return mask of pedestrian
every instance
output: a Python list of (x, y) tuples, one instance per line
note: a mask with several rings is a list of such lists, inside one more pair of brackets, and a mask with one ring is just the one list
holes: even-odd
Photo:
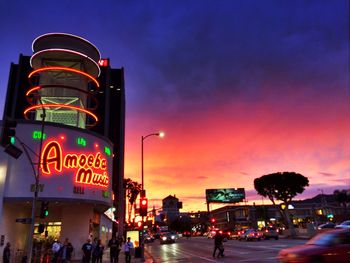
[(104, 246), (102, 244), (100, 238), (99, 240), (95, 239), (97, 240), (95, 244), (93, 244), (92, 259), (92, 263), (102, 263), (102, 261)]
[(108, 246), (110, 249), (110, 263), (117, 263), (119, 259), (120, 247), (121, 244), (119, 240), (118, 240), (114, 235), (110, 241), (109, 239)]
[(94, 238), (93, 242), (92, 243), (92, 263), (96, 263), (96, 261), (98, 257), (99, 253), (98, 248), (99, 250), (98, 246), (97, 242), (98, 242), (97, 238)]
[(5, 247), (3, 251), (3, 263), (10, 263), (11, 250), (10, 249), (11, 245), (10, 242), (7, 242)]
[(103, 254), (104, 250), (104, 247), (100, 239), (98, 240), (99, 254), (97, 259), (97, 263), (102, 263)]
[(60, 249), (59, 254), (59, 258), (60, 258), (62, 263), (69, 263), (71, 260), (71, 255), (74, 249), (71, 243), (70, 243), (68, 238), (66, 238), (64, 242), (62, 247)]
[(91, 245), (91, 240), (89, 239), (87, 239), (86, 243), (83, 244), (82, 249), (83, 253), (83, 257), (82, 262), (85, 263), (90, 263), (93, 247), (92, 243)]
[(125, 263), (130, 263), (131, 261), (131, 254), (132, 250), (134, 247), (132, 242), (130, 240), (130, 236), (129, 238), (128, 236), (127, 241), (124, 246), (125, 259)]
[(215, 235), (214, 240), (214, 247), (213, 256), (215, 259), (217, 249), (219, 251), (218, 256), (218, 258), (221, 254), (220, 249), (223, 249), (223, 237), (219, 232)]
[(53, 244), (52, 247), (53, 258), (52, 259), (52, 263), (56, 263), (58, 262), (59, 252), (61, 248), (61, 245), (59, 240), (57, 239), (55, 239)]

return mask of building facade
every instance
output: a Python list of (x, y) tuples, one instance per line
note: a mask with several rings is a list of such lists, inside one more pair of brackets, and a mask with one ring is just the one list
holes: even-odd
[[(281, 214), (280, 209), (272, 205), (229, 205), (211, 211), (211, 215), (215, 220), (215, 227), (222, 229), (237, 229), (251, 227), (256, 228), (260, 228), (270, 224), (283, 226), (284, 224)], [(297, 228), (307, 228), (307, 224), (318, 225), (330, 221), (338, 222), (339, 223), (350, 217), (350, 209), (341, 205), (335, 200), (334, 195), (318, 195), (312, 198), (299, 201), (292, 201), (288, 208), (284, 207), (284, 209), (288, 209), (293, 223)]]
[[(89, 238), (100, 238), (104, 244), (115, 233), (124, 231), (115, 224), (116, 216), (122, 227), (125, 211), (123, 191), (125, 110), (124, 69), (111, 69), (108, 59), (102, 59), (99, 50), (90, 42), (80, 37), (62, 33), (44, 34), (35, 39), (32, 46), (33, 52), (32, 56), (20, 55), (19, 63), (11, 65), (2, 126), (6, 128), (10, 120), (17, 122), (16, 133), (9, 143), (2, 141), (5, 152), (0, 152), (0, 233), (3, 243), (10, 242), (14, 250), (30, 256), (36, 261), (40, 261), (45, 252), (43, 244), (48, 244), (54, 239), (69, 239), (75, 249), (74, 258), (81, 258), (81, 246)], [(12, 149), (17, 149), (23, 153), (13, 158)], [(43, 215), (42, 206), (47, 205), (48, 211)], [(108, 210), (114, 211), (110, 217), (106, 216)]]
[(176, 196), (168, 195), (170, 196), (168, 196), (162, 200), (162, 210), (161, 214), (163, 214), (165, 218), (167, 223), (169, 224), (173, 221), (180, 216), (179, 208), (180, 209), (182, 208), (182, 204)]

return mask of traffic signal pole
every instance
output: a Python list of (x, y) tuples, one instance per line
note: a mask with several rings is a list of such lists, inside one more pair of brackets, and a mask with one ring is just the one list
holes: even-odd
[[(31, 263), (32, 261), (33, 240), (35, 221), (36, 204), (38, 199), (39, 185), (40, 174), (41, 162), (41, 158), (44, 130), (46, 113), (44, 107), (42, 107), (43, 111), (42, 115), (41, 116), (42, 120), (41, 125), (41, 134), (39, 150), (37, 166), (37, 170), (35, 170), (34, 164), (27, 150), (26, 146), (22, 143), (22, 147), (24, 150), (32, 166), (33, 172), (35, 179), (35, 184), (34, 195), (32, 201), (31, 222), (29, 235), (28, 239), (27, 250), (28, 250), (27, 255), (27, 263)], [(41, 99), (39, 96), (39, 100), (42, 106), (42, 104)]]

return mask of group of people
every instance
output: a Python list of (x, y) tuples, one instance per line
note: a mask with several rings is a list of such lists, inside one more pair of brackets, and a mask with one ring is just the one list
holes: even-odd
[[(102, 259), (103, 255), (104, 247), (101, 242), (102, 241), (95, 238), (92, 244), (89, 238), (86, 243), (83, 244), (82, 249), (83, 253), (83, 257), (82, 262), (85, 263), (90, 263), (91, 260), (94, 263), (102, 263)], [(117, 239), (114, 235), (108, 242), (108, 246), (110, 250), (110, 263), (116, 263), (118, 262), (123, 240), (121, 238)], [(131, 263), (131, 252), (134, 247), (131, 241), (129, 236), (127, 240), (124, 245), (125, 261), (127, 263)]]
[(82, 247), (83, 255), (82, 262), (85, 263), (90, 263), (91, 260), (92, 262), (93, 263), (102, 263), (102, 259), (104, 250), (104, 247), (100, 239), (95, 238), (93, 241), (93, 243), (90, 242), (90, 239), (88, 239), (86, 243), (84, 243)]
[(52, 263), (57, 263), (59, 262), (64, 263), (68, 263), (71, 261), (72, 253), (74, 249), (72, 245), (69, 241), (67, 237), (62, 245), (59, 240), (56, 239), (53, 244), (52, 247), (53, 256), (52, 257)]
[[(90, 263), (91, 260), (94, 263), (102, 263), (102, 259), (104, 250), (104, 247), (100, 239), (95, 238), (93, 242), (89, 239), (83, 244), (82, 249), (83, 254), (82, 263)], [(72, 253), (74, 249), (67, 237), (62, 245), (57, 238), (53, 243), (51, 248), (52, 252), (52, 263), (69, 263), (72, 257)], [(110, 249), (110, 263), (118, 263), (120, 251), (121, 251), (123, 241), (121, 238), (117, 239), (114, 235), (110, 241), (109, 239), (108, 246)], [(134, 246), (129, 236), (123, 247), (123, 249), (125, 256), (125, 262), (130, 263), (132, 250)], [(11, 247), (10, 243), (8, 241), (3, 251), (3, 263), (10, 263)]]
[[(119, 254), (121, 250), (122, 244), (123, 239), (117, 239), (114, 235), (110, 241), (109, 239), (108, 246), (110, 249), (110, 263), (117, 263), (119, 258)], [(126, 242), (125, 243), (123, 248), (125, 256), (125, 261), (126, 263), (130, 263), (131, 261), (131, 253), (134, 246), (130, 239), (130, 237), (128, 237)]]

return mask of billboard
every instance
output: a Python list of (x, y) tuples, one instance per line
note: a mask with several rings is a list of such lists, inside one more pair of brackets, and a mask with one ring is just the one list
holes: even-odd
[(229, 188), (227, 189), (206, 189), (206, 199), (208, 203), (234, 203), (241, 202), (244, 198), (245, 200), (245, 192), (244, 188), (236, 188), (238, 189), (233, 188)]

